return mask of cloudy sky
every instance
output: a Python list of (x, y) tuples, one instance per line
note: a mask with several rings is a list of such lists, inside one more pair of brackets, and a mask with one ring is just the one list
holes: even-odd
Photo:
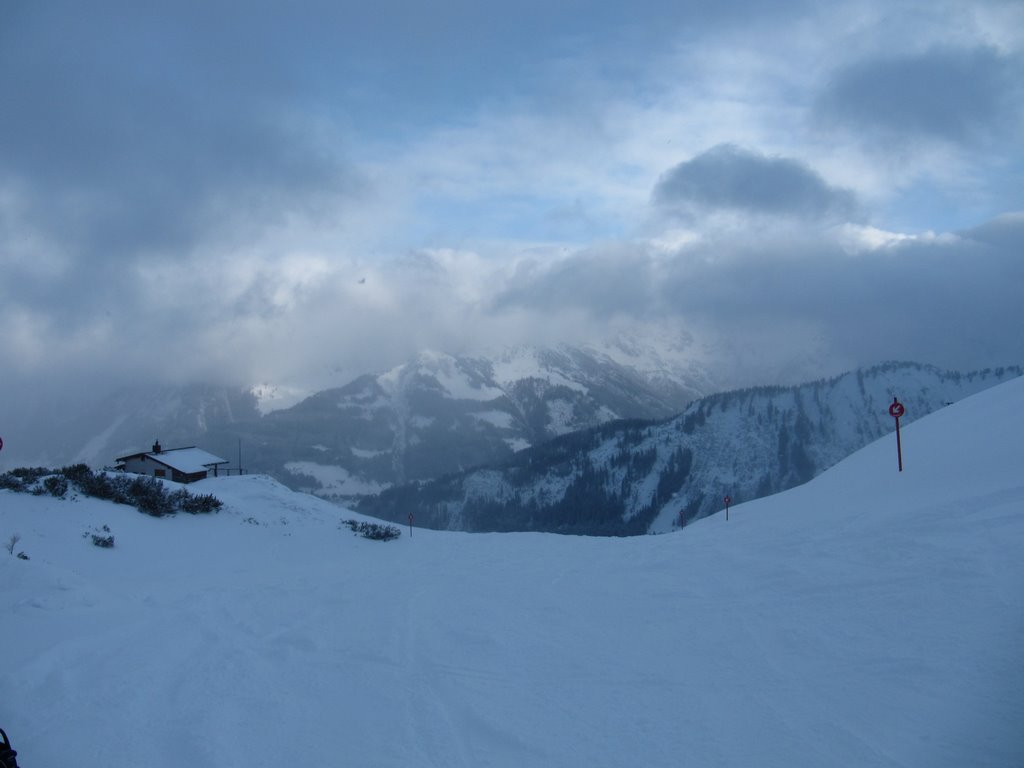
[(516, 343), (597, 340), (626, 329), (688, 332), (710, 347), (777, 372), (799, 358), (829, 373), (863, 363), (902, 358), (961, 368), (1024, 363), (1024, 4), (1010, 2), (855, 2), (636, 0), (627, 4), (584, 0), (309, 2), (94, 2), (3, 0), (0, 9), (0, 351), (5, 406), (55, 383), (98, 388), (111, 379), (215, 380), (315, 388), (396, 364), (423, 347), (459, 352)]

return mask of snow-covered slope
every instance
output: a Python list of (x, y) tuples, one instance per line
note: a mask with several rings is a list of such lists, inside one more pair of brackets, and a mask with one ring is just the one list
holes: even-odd
[[(29, 562), (0, 553), (0, 721), (29, 768), (80, 765), (215, 768), (274, 765), (425, 767), (703, 766), (1003, 768), (1024, 764), (1024, 560), (1019, 556), (1024, 537), (1024, 379), (1015, 379), (906, 426), (906, 471), (897, 473), (891, 436), (874, 443), (800, 488), (711, 516), (673, 534), (620, 539), (526, 534), (463, 534), (419, 530), (386, 544), (358, 538), (339, 524), (339, 509), (259, 476), (206, 480), (195, 489), (222, 497), (227, 508), (214, 516), (153, 518), (103, 502), (0, 493), (0, 543), (16, 532)], [(106, 524), (117, 539), (113, 550), (95, 548), (82, 535)]]

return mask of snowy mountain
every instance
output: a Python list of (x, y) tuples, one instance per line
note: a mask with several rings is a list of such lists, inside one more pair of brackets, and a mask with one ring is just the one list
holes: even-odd
[(291, 408), (267, 414), (246, 442), (253, 444), (249, 463), (282, 478), (289, 486), (341, 501), (376, 492), (397, 483), (424, 481), (473, 466), (506, 460), (515, 452), (560, 435), (623, 418), (657, 418), (676, 413), (699, 393), (682, 382), (650, 381), (632, 369), (593, 351), (565, 347), (557, 349), (517, 348), (489, 358), (427, 353), (380, 376), (363, 376), (342, 388), (323, 391)]
[(709, 396), (691, 404), (683, 414), (664, 422), (614, 424), (576, 433), (520, 453), (504, 464), (440, 478), (432, 483), (396, 487), (359, 503), (359, 511), (399, 523), (412, 513), (420, 525), (447, 530), (487, 531), (532, 530), (568, 533), (622, 535), (664, 531), (722, 509), (725, 494), (736, 502), (762, 497), (803, 483), (894, 427), (887, 409), (897, 395), (907, 408), (905, 423), (1023, 372), (1017, 367), (962, 374), (910, 363), (891, 363), (796, 387), (763, 387)]
[[(896, 472), (891, 436), (870, 445), (801, 487), (714, 515), (669, 535), (609, 539), (526, 534), (476, 535), (404, 528), (399, 540), (383, 543), (356, 537), (339, 521), (350, 513), (261, 476), (209, 479), (192, 488), (225, 501), (219, 514), (154, 518), (95, 498), (0, 493), (0, 544), (12, 537), (31, 560), (18, 560), (0, 547), (0, 615), (7, 630), (0, 634), (0, 720), (25, 766), (103, 765), (107, 768), (260, 766), (284, 761), (313, 766), (560, 768), (567, 766), (785, 766), (789, 768), (1005, 768), (1024, 764), (1024, 669), (1019, 656), (1024, 637), (1024, 496), (1019, 465), (1024, 449), (1024, 379), (1017, 378), (905, 426), (906, 470)], [(106, 525), (117, 541), (112, 549), (93, 547), (87, 534)]]
[(396, 483), (427, 480), (483, 463), (507, 460), (514, 452), (563, 434), (622, 418), (663, 418), (678, 412), (710, 385), (710, 377), (689, 355), (687, 344), (634, 346), (627, 350), (625, 336), (607, 349), (570, 347), (505, 349), (485, 358), (426, 352), (382, 375), (363, 375), (343, 386), (318, 392), (287, 408), (269, 410), (266, 405), (294, 395), (268, 385), (246, 389), (207, 385), (125, 388), (99, 401), (30, 415), (23, 429), (7, 435), (6, 465), (61, 465), (78, 462), (99, 466), (110, 465), (115, 457), (145, 448), (158, 439), (166, 446), (197, 445), (249, 470), (268, 473), (296, 489), (343, 501), (380, 491)]
[(581, 348), (596, 358), (609, 360), (635, 373), (649, 386), (661, 391), (672, 402), (691, 401), (697, 397), (728, 388), (725, 384), (729, 379), (722, 373), (732, 360), (722, 356), (720, 348), (713, 348), (701, 343), (691, 334), (675, 329), (670, 331), (648, 326), (641, 332), (621, 332), (601, 343), (585, 345)]

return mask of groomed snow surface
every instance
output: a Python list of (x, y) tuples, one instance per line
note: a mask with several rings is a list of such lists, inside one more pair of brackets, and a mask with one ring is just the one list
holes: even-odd
[[(801, 488), (714, 516), (674, 534), (626, 539), (595, 539), (538, 534), (461, 534), (416, 530), (390, 542), (368, 541), (339, 526), (339, 509), (259, 476), (206, 480), (193, 490), (217, 494), (227, 505), (218, 515), (153, 519), (124, 506), (0, 492), (0, 544), (16, 533), (29, 562), (0, 553), (0, 719), (26, 768), (216, 768), (274, 766), (559, 766), (955, 767), (1024, 766), (1024, 380), (1018, 379), (956, 404), (903, 429), (905, 472), (897, 473), (894, 438), (875, 443)], [(99, 549), (82, 535), (106, 524), (116, 538), (114, 549)]]

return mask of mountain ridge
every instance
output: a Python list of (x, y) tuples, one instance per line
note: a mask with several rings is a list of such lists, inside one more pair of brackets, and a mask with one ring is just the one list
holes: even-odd
[(756, 387), (711, 395), (695, 402), (680, 414), (663, 421), (613, 423), (569, 435), (519, 453), (506, 463), (451, 475), (429, 483), (392, 488), (359, 503), (358, 510), (393, 522), (412, 512), (423, 525), (452, 530), (534, 530), (583, 534), (626, 535), (669, 530), (719, 510), (726, 494), (738, 503), (800, 485), (893, 427), (886, 408), (897, 394), (908, 409), (905, 424), (967, 395), (1024, 373), (1019, 366), (965, 373), (944, 371), (933, 366), (890, 362), (795, 387)]
[(275, 390), (267, 384), (249, 388), (207, 385), (125, 387), (87, 404), (63, 404), (28, 415), (10, 440), (4, 460), (20, 449), (22, 464), (110, 463), (116, 457), (161, 440), (165, 446), (199, 444), (242, 468), (270, 473), (293, 488), (344, 502), (405, 481), (421, 481), (479, 464), (503, 460), (519, 450), (561, 434), (624, 417), (665, 417), (682, 409), (712, 378), (695, 363), (686, 368), (694, 377), (694, 384), (668, 376), (687, 352), (681, 343), (673, 358), (639, 346), (624, 357), (644, 368), (636, 371), (597, 348), (566, 347), (509, 347), (489, 357), (426, 352), (384, 373), (359, 375), (343, 385), (314, 392), (289, 407), (266, 411), (260, 396), (271, 397)]

